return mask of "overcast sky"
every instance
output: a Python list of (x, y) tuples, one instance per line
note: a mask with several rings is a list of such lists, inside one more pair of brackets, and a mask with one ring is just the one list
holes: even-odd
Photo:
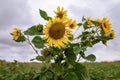
[(25, 62), (30, 60), (30, 59), (35, 57), (34, 51), (32, 49), (27, 43), (17, 43), (13, 41), (11, 36), (10, 33), (12, 32), (12, 28), (16, 26), (18, 26), (21, 30), (25, 30), (31, 26), (36, 24), (41, 23), (45, 24), (46, 23), (39, 15), (39, 9), (42, 9), (48, 12), (49, 15), (52, 16), (54, 15), (54, 12), (52, 11), (56, 10), (57, 6), (59, 6), (63, 7), (68, 10), (68, 16), (71, 18), (76, 19), (79, 23), (81, 20), (82, 16), (89, 17), (87, 16), (91, 16), (93, 19), (97, 18), (101, 18), (106, 17), (111, 20), (112, 25), (116, 35), (115, 39), (108, 42), (108, 46), (107, 47), (105, 46), (101, 43), (96, 45), (92, 48), (89, 48), (86, 52), (86, 54), (88, 54), (92, 53), (96, 55), (97, 59), (96, 61), (109, 61), (120, 60), (120, 14), (120, 0), (0, 0), (0, 58), (1, 60), (12, 61), (14, 60), (23, 61)]

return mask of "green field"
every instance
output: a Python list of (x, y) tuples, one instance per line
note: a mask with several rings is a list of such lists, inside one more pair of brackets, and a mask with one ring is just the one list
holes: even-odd
[[(2, 61), (0, 63), (0, 80), (39, 80), (39, 78), (38, 78), (41, 66), (43, 66), (42, 64), (38, 63), (19, 63), (17, 62), (9, 63)], [(120, 80), (120, 61), (115, 61), (117, 62), (104, 62), (96, 63), (98, 62), (92, 63), (87, 63), (89, 62), (81, 63), (86, 66), (89, 72), (89, 73), (91, 80)]]

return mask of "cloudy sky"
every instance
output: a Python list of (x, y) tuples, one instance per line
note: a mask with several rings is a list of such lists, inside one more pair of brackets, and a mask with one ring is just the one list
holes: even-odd
[(120, 14), (120, 0), (0, 0), (0, 59), (2, 60), (11, 61), (16, 60), (25, 62), (30, 60), (30, 59), (35, 57), (34, 51), (32, 49), (27, 43), (17, 43), (13, 41), (11, 36), (10, 33), (11, 31), (12, 33), (12, 28), (16, 26), (20, 28), (21, 30), (25, 30), (31, 26), (36, 24), (41, 23), (45, 24), (46, 23), (39, 15), (39, 9), (42, 9), (48, 12), (49, 15), (52, 16), (54, 15), (54, 12), (52, 11), (56, 10), (57, 6), (59, 6), (63, 7), (68, 10), (68, 16), (77, 20), (77, 21), (81, 21), (82, 16), (89, 17), (87, 16), (91, 16), (93, 19), (97, 18), (101, 18), (106, 17), (110, 19), (114, 30), (115, 30), (116, 34), (116, 35), (115, 39), (108, 42), (108, 46), (107, 47), (102, 44), (101, 43), (96, 45), (92, 48), (88, 49), (86, 52), (86, 54), (92, 53), (96, 55), (97, 59), (96, 61), (109, 61), (120, 60)]

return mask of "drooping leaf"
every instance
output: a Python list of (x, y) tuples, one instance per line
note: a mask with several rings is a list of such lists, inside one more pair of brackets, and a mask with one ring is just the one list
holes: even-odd
[(43, 31), (42, 30), (38, 30), (38, 27), (35, 25), (29, 28), (25, 31), (24, 32), (25, 35), (31, 35), (29, 36), (39, 35), (43, 35)]
[(40, 48), (44, 47), (43, 41), (41, 37), (39, 36), (35, 36), (32, 41), (32, 42), (36, 48)]
[(86, 59), (90, 61), (95, 61), (96, 60), (96, 56), (92, 54), (88, 55), (85, 59)]
[(43, 19), (48, 20), (52, 18), (48, 16), (46, 12), (40, 9), (39, 10), (40, 15)]

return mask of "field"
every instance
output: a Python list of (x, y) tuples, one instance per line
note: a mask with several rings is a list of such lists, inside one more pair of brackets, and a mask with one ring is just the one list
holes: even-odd
[[(14, 61), (16, 62), (10, 63), (3, 61), (1, 61), (0, 64), (0, 80), (40, 80), (39, 78), (39, 74), (41, 66), (43, 66), (42, 64), (36, 63), (21, 63)], [(89, 72), (89, 73), (91, 80), (120, 80), (120, 61), (116, 61), (114, 62), (104, 62), (96, 63), (98, 62), (93, 63), (89, 63), (87, 62), (81, 63), (86, 66)]]

